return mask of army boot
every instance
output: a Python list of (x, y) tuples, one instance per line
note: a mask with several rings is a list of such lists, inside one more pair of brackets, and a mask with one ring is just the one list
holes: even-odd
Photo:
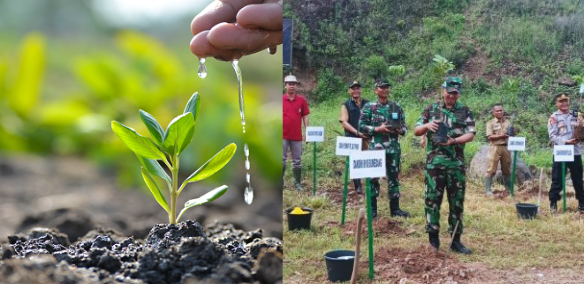
[(377, 205), (377, 197), (371, 197), (371, 205), (372, 219), (377, 218), (378, 215), (377, 210), (378, 210)]
[(439, 233), (437, 232), (431, 232), (429, 233), (428, 234), (429, 238), (429, 242), (431, 246), (435, 248), (437, 250), (439, 250), (440, 244)]
[(282, 176), (282, 190), (284, 187), (285, 182), (284, 184), (284, 178), (286, 169), (286, 165), (283, 165)]
[(363, 193), (362, 189), (361, 180), (359, 179), (354, 179), (353, 182), (354, 182), (355, 190), (357, 194), (361, 194)]
[(455, 234), (451, 245), (450, 248), (452, 251), (463, 254), (467, 254), (468, 255), (472, 253), (472, 251), (464, 246), (461, 242), (460, 237), (462, 236), (459, 234)]
[(550, 201), (550, 212), (553, 214), (557, 213), (557, 201)]
[(511, 191), (512, 181), (510, 176), (503, 176), (503, 180), (504, 180), (505, 187), (509, 192)]
[(293, 173), (295, 181), (295, 186), (298, 192), (303, 190), (301, 183), (301, 168), (293, 168)]
[(492, 185), (493, 177), (485, 177), (485, 192), (487, 196), (493, 196), (492, 190), (491, 189)]
[(409, 212), (403, 211), (400, 209), (399, 204), (399, 198), (393, 198), (391, 199), (390, 200), (390, 214), (393, 218), (395, 216), (402, 217), (406, 217), (404, 218), (410, 217), (410, 216)]

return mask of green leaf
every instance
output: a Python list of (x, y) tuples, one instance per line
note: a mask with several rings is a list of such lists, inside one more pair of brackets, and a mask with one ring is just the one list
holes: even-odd
[(194, 122), (193, 118), (192, 113), (187, 113), (179, 116), (172, 120), (167, 129), (165, 135), (164, 140), (162, 146), (167, 153), (173, 156), (176, 154), (179, 154), (191, 143), (194, 131)]
[(7, 97), (11, 108), (16, 113), (22, 118), (26, 118), (30, 115), (37, 116), (32, 111), (38, 104), (40, 96), (42, 92), (42, 83), (45, 71), (46, 59), (46, 41), (43, 35), (35, 32), (27, 35), (23, 41), (19, 51), (18, 62), (19, 65), (15, 68), (15, 76), (7, 78), (7, 86), (13, 95)]
[(168, 204), (158, 185), (151, 175), (143, 168), (142, 169), (142, 175), (148, 187), (158, 203), (167, 211), (167, 214), (170, 210)]
[(183, 183), (183, 185), (187, 183), (199, 181), (211, 176), (226, 165), (230, 160), (234, 154), (236, 150), (237, 146), (233, 143), (227, 146), (219, 152), (213, 157), (209, 160), (186, 179)]
[(154, 143), (151, 139), (142, 136), (138, 134), (135, 130), (124, 125), (116, 121), (112, 121), (112, 129), (114, 132), (122, 141), (127, 147), (138, 155), (148, 159), (162, 160), (166, 159), (165, 155)]
[(193, 114), (193, 118), (196, 122), (198, 110), (200, 105), (199, 103), (200, 97), (198, 93), (199, 92), (195, 92), (189, 100), (186, 105), (185, 109), (183, 113), (185, 113), (189, 112)]
[(148, 129), (149, 132), (154, 141), (155, 142), (159, 145), (162, 145), (163, 139), (164, 135), (165, 137), (165, 132), (155, 118), (151, 115), (145, 111), (141, 110), (140, 111), (139, 110), (141, 119)]
[(166, 181), (170, 189), (171, 182), (172, 183), (171, 179), (161, 166), (156, 160), (149, 159), (142, 157), (138, 154), (137, 157), (143, 167), (146, 171), (152, 175), (158, 176)]
[(200, 205), (211, 202), (222, 196), (227, 190), (228, 186), (224, 185), (223, 186), (216, 188), (200, 197), (195, 199), (190, 200), (185, 203), (185, 209), (187, 209)]
[(217, 188), (196, 199), (194, 199), (190, 200), (185, 203), (185, 207), (181, 210), (176, 220), (178, 222), (183, 214), (186, 210), (195, 206), (207, 203), (215, 200), (221, 196), (227, 191), (228, 187), (225, 185), (222, 186)]

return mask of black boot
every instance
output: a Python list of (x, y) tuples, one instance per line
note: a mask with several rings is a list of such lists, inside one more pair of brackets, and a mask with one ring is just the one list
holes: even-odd
[(295, 181), (295, 186), (298, 192), (303, 190), (301, 183), (301, 168), (293, 168), (293, 173)]
[(557, 201), (550, 201), (550, 212), (553, 214), (557, 213)]
[(408, 212), (404, 211), (401, 210), (399, 206), (399, 198), (392, 198), (394, 199), (390, 199), (390, 214), (393, 218), (395, 216), (402, 217), (406, 217), (404, 218), (410, 217), (410, 214)]
[(354, 179), (353, 182), (354, 182), (355, 190), (357, 194), (360, 194), (364, 193), (362, 191), (361, 180), (359, 179)]
[(371, 207), (372, 215), (372, 219), (377, 218), (378, 215), (377, 210), (377, 197), (371, 197)]
[(460, 239), (461, 235), (459, 234), (455, 234), (453, 240), (453, 241), (450, 247), (452, 251), (459, 253), (468, 255), (472, 253), (472, 251), (464, 246), (461, 242)]
[(431, 246), (435, 248), (437, 250), (439, 250), (440, 244), (439, 234), (438, 232), (434, 232), (432, 233), (428, 233), (429, 238), (429, 242)]
[(282, 176), (282, 190), (284, 187), (285, 182), (284, 184), (284, 178), (286, 169), (286, 165), (283, 165)]

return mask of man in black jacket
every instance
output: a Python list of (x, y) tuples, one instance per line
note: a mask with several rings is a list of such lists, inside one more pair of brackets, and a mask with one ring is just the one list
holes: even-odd
[[(341, 113), (339, 121), (344, 129), (345, 136), (350, 137), (363, 138), (363, 142), (362, 149), (367, 149), (367, 145), (366, 136), (360, 132), (358, 130), (359, 119), (362, 107), (369, 101), (361, 98), (362, 90), (361, 85), (357, 80), (349, 82), (348, 87), (348, 93), (350, 94), (350, 98), (346, 101), (345, 101), (341, 107)], [(355, 189), (358, 194), (362, 194), (362, 187), (360, 179), (353, 179)]]

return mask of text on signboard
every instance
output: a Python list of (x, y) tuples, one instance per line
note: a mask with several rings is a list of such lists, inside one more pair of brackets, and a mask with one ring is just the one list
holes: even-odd
[(353, 167), (354, 169), (369, 168), (377, 168), (382, 167), (382, 159), (366, 159), (364, 160), (354, 160), (353, 163)]

